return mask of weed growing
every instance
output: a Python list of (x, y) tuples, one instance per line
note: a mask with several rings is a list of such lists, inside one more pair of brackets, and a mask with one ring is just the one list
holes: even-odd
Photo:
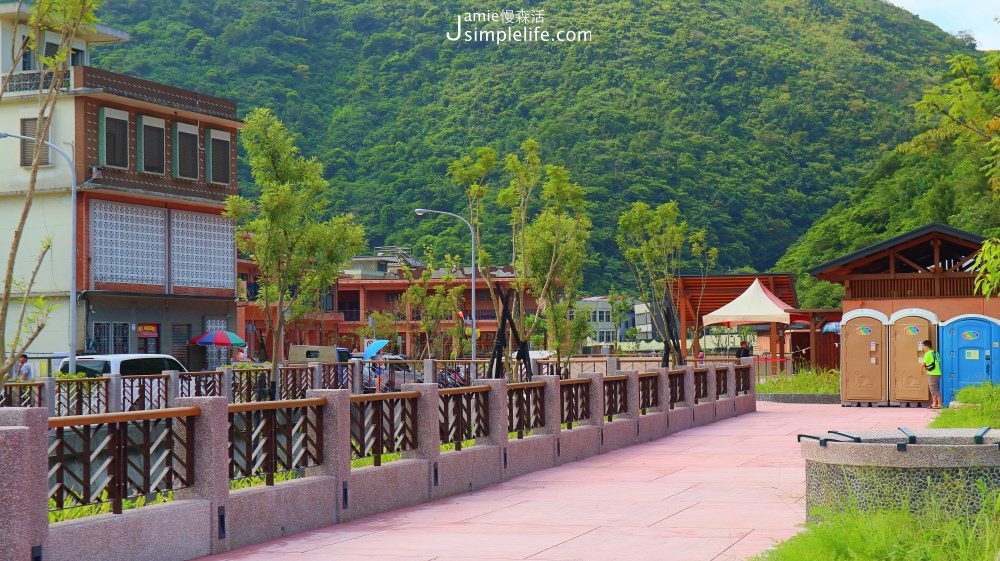
[(944, 409), (929, 425), (933, 428), (975, 428), (987, 426), (996, 428), (1000, 428), (1000, 386), (987, 383), (983, 385), (964, 388), (957, 393), (956, 400), (965, 405), (961, 407)]
[(807, 370), (801, 370), (791, 377), (782, 377), (758, 383), (755, 390), (759, 393), (772, 393), (823, 394), (836, 394), (840, 392), (840, 372), (834, 369), (816, 370)]

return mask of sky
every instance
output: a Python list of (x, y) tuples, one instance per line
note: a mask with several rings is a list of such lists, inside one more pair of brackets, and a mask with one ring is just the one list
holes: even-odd
[(976, 38), (978, 50), (993, 50), (1000, 49), (1000, 24), (993, 19), (1000, 15), (1000, 0), (888, 0), (893, 4), (916, 14), (922, 19), (932, 22), (945, 31), (954, 34), (960, 31), (969, 31)]

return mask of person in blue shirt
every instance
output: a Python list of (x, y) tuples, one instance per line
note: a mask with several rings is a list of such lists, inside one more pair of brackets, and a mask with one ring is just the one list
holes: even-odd
[(29, 357), (25, 354), (22, 353), (14, 367), (14, 373), (13, 377), (25, 381), (29, 381), (33, 376), (33, 372), (31, 364), (27, 362)]

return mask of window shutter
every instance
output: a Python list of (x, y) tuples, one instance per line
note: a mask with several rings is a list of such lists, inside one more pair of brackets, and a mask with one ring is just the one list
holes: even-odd
[(106, 166), (106, 134), (105, 111), (103, 107), (98, 109), (98, 138), (99, 160), (99, 166)]
[(214, 181), (212, 162), (212, 129), (206, 127), (205, 132), (204, 144), (205, 150), (205, 173), (206, 183), (210, 183)]
[(174, 178), (179, 177), (179, 161), (178, 138), (178, 125), (176, 122), (172, 124), (172, 142), (171, 146), (172, 160), (172, 174)]
[(145, 171), (145, 153), (143, 148), (144, 146), (144, 117), (140, 114), (137, 118), (137, 171), (141, 172)]

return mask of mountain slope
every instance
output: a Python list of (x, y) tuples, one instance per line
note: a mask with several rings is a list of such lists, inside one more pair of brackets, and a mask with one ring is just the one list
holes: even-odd
[[(465, 197), (445, 176), (447, 164), (479, 145), (490, 145), (505, 154), (530, 136), (540, 141), (544, 162), (567, 166), (575, 180), (588, 188), (595, 228), (591, 241), (595, 255), (585, 272), (587, 289), (597, 292), (630, 282), (613, 240), (618, 215), (631, 201), (663, 202), (677, 199), (691, 224), (708, 228), (723, 267), (746, 265), (766, 270), (817, 219), (845, 196), (881, 155), (916, 132), (909, 107), (951, 54), (971, 51), (969, 46), (881, 0), (707, 0), (580, 2), (544, 0), (529, 6), (544, 13), (543, 30), (590, 30), (592, 41), (574, 43), (448, 42), (458, 15), (484, 10), (482, 4), (455, 1), (231, 0), (154, 3), (138, 0), (109, 0), (101, 17), (133, 34), (131, 44), (101, 49), (98, 64), (109, 69), (238, 100), (240, 111), (266, 104), (303, 136), (302, 148), (325, 163), (336, 208), (356, 212), (367, 225), (372, 243), (418, 246), (436, 242), (439, 251), (466, 254), (468, 241), (458, 225), (441, 235), (441, 223), (419, 222), (411, 210), (419, 206), (461, 212)], [(485, 229), (484, 241), (500, 256), (506, 246), (505, 216), (497, 212)]]

